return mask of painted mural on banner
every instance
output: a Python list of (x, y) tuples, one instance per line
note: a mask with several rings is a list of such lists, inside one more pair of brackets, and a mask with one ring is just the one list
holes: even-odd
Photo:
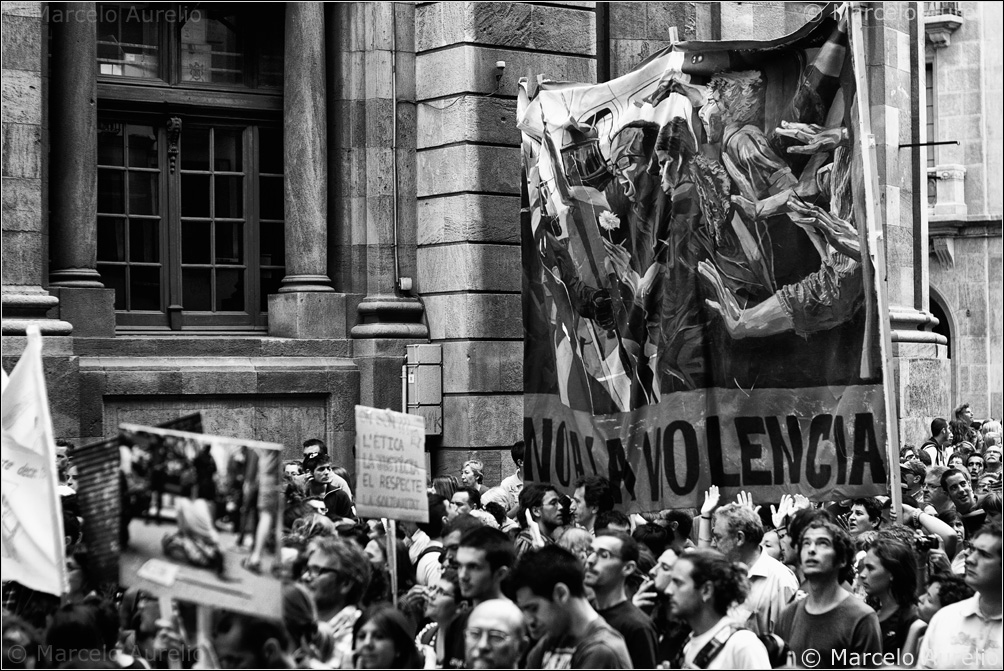
[(845, 17), (830, 11), (788, 37), (770, 42), (683, 42), (653, 56), (625, 76), (599, 85), (542, 82), (533, 97), (524, 79), (518, 109), (525, 182), (522, 209), (526, 478), (571, 488), (581, 475), (602, 474), (616, 484), (623, 509), (645, 511), (671, 506), (700, 506), (704, 490), (716, 483), (727, 497), (745, 488), (760, 502), (798, 491), (821, 501), (887, 492), (886, 423), (876, 281), (866, 218), (856, 90)]

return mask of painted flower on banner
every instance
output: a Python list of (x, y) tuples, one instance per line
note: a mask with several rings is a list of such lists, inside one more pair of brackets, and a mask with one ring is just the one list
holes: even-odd
[(611, 231), (619, 229), (621, 223), (619, 217), (608, 210), (603, 212), (599, 216), (599, 223), (600, 227), (607, 231)]

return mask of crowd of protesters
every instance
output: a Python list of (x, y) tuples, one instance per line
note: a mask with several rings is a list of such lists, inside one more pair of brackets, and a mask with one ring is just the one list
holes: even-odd
[[(441, 475), (428, 484), (429, 523), (398, 522), (394, 535), (381, 521), (357, 517), (349, 472), (333, 463), (322, 440), (306, 440), (302, 459), (284, 463), (284, 554), (291, 558), (283, 585), (281, 619), (217, 611), (211, 624), (211, 647), (199, 647), (191, 635), (197, 624), (193, 605), (175, 602), (173, 617), (165, 619), (160, 600), (138, 589), (104, 590), (89, 579), (71, 457), (64, 445), (59, 460), (71, 592), (60, 599), (4, 584), (3, 668), (488, 668), (985, 668), (1002, 668), (1001, 554), (1001, 424), (975, 421), (965, 405), (950, 420), (936, 419), (926, 442), (901, 449), (902, 512), (898, 514), (887, 497), (814, 503), (799, 494), (771, 502), (754, 501), (745, 491), (728, 502), (711, 486), (700, 509), (631, 514), (618, 510), (617, 493), (603, 476), (584, 476), (569, 492), (551, 484), (522, 482), (523, 443), (512, 446), (515, 473), (490, 487), (481, 461), (467, 461), (457, 476)], [(220, 512), (214, 521), (241, 530), (236, 512), (232, 524)]]

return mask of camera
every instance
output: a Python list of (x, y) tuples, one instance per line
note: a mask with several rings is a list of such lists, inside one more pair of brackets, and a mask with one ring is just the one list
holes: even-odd
[(916, 551), (923, 553), (938, 548), (940, 539), (937, 535), (930, 534), (928, 535), (917, 535), (914, 540)]

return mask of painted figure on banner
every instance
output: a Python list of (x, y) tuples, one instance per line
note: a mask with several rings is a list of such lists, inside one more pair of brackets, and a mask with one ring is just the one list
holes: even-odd
[[(845, 17), (834, 12), (790, 37), (770, 43), (680, 43), (651, 57), (623, 77), (598, 85), (543, 83), (532, 100), (524, 86), (518, 107), (525, 185), (523, 215), (526, 421), (547, 417), (558, 427), (553, 399), (579, 435), (609, 445), (614, 436), (625, 448), (623, 463), (599, 465), (589, 451), (589, 467), (613, 480), (631, 475), (640, 458), (638, 436), (661, 441), (667, 435), (650, 433), (683, 418), (697, 426), (722, 409), (731, 417), (779, 414), (761, 390), (780, 389), (805, 401), (805, 412), (791, 410), (788, 441), (799, 448), (803, 437), (844, 450), (843, 421), (808, 431), (813, 415), (851, 411), (830, 396), (793, 390), (848, 388), (870, 397), (881, 387), (874, 278), (867, 257), (860, 148), (857, 142), (857, 102)], [(588, 470), (582, 455), (555, 456), (562, 448), (550, 445), (539, 455), (575, 475)], [(538, 454), (526, 435), (529, 461)], [(732, 444), (759, 446), (740, 436)], [(782, 479), (784, 469), (775, 463), (773, 474)], [(706, 472), (693, 483), (711, 484)], [(670, 450), (678, 432), (669, 432)]]

